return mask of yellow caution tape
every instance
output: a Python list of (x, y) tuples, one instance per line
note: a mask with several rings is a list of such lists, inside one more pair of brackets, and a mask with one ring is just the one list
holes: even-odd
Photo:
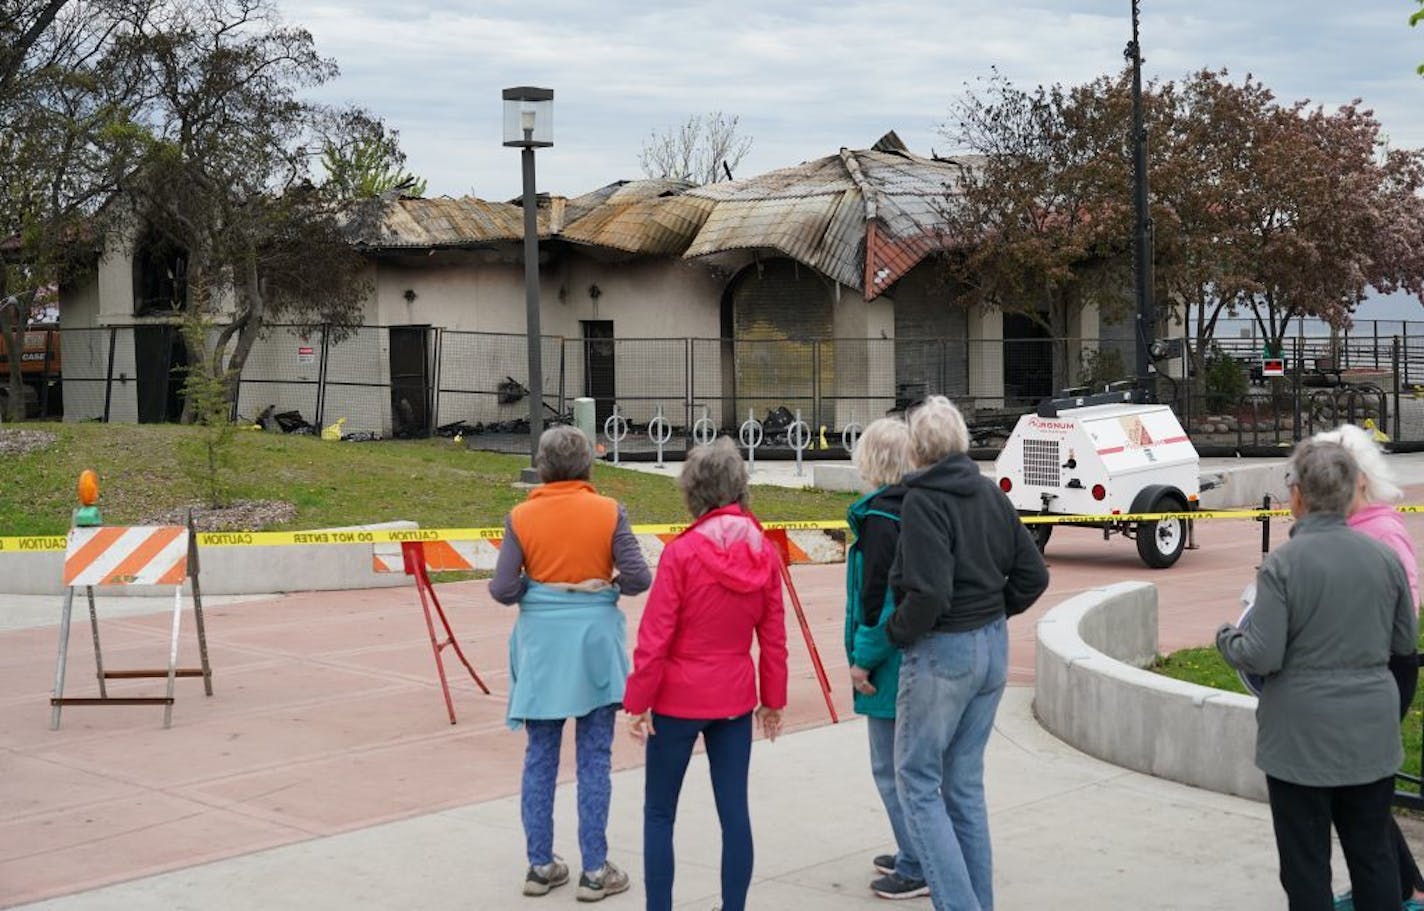
[[(198, 545), (205, 547), (383, 544), (395, 544), (411, 542), (498, 541), (503, 538), (503, 528), (437, 529), (265, 532), (207, 532), (197, 534)], [(1290, 517), (1289, 509), (1248, 509), (1244, 510), (1214, 510), (1147, 513), (1058, 515), (1020, 515), (1021, 521), (1028, 525), (1085, 524), (1094, 525), (1178, 520), (1259, 519)], [(0, 553), (65, 551), (67, 542), (66, 536), (0, 536)], [(771, 521), (762, 523), (764, 528), (793, 531), (808, 530), (838, 531), (848, 529), (847, 522), (840, 520), (815, 521)], [(688, 524), (633, 525), (633, 533), (665, 536), (678, 534), (689, 528)], [(1395, 507), (1399, 513), (1424, 513), (1424, 504)]]
[[(197, 534), (197, 543), (203, 547), (381, 544), (395, 544), (411, 542), (498, 541), (503, 538), (503, 528), (423, 528), (418, 529), (344, 530), (265, 532), (232, 531), (228, 532), (205, 532)], [(62, 551), (66, 550), (67, 538), (59, 536), (0, 537), (0, 553)], [(762, 526), (768, 529), (803, 530), (829, 530), (846, 529), (845, 521), (828, 520), (824, 521), (800, 521), (766, 522)], [(634, 534), (675, 535), (689, 528), (688, 524), (633, 525)]]

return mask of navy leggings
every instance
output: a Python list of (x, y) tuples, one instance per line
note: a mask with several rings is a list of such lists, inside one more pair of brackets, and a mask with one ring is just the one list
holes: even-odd
[(680, 789), (699, 733), (704, 738), (716, 806), (722, 830), (721, 886), (723, 911), (744, 911), (753, 865), (753, 844), (749, 817), (747, 784), (752, 733), (751, 713), (729, 719), (685, 719), (655, 714), (652, 721), (656, 732), (647, 743), (644, 815), (644, 876), (648, 911), (671, 911), (674, 870), (673, 832)]

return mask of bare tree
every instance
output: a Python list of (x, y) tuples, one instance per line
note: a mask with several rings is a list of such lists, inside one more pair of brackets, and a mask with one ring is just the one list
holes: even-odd
[(681, 125), (661, 132), (655, 131), (645, 140), (640, 155), (640, 165), (649, 178), (672, 178), (686, 180), (700, 185), (728, 179), (752, 146), (753, 138), (739, 135), (739, 116), (715, 111), (702, 115), (692, 115)]

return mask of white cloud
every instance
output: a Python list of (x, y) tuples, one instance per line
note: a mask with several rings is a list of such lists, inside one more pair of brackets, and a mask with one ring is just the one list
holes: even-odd
[[(337, 59), (344, 73), (320, 97), (368, 106), (399, 130), (413, 170), (429, 179), (431, 192), (509, 198), (519, 194), (518, 155), (500, 146), (500, 89), (528, 83), (555, 88), (555, 148), (539, 152), (540, 189), (571, 195), (638, 174), (638, 153), (645, 136), (694, 114), (716, 109), (737, 114), (756, 144), (739, 171), (743, 176), (832, 153), (841, 146), (865, 147), (892, 127), (918, 152), (947, 145), (936, 130), (964, 84), (996, 67), (1016, 83), (1078, 82), (1119, 69), (1130, 28), (1125, 0), (952, 0), (937, 3), (861, 0), (730, 0), (649, 4), (624, 0), (411, 0), (398, 4), (374, 0), (280, 0), (286, 17), (311, 29), (322, 52)], [(1407, 8), (1386, 4), (1355, 5), (1319, 0), (1144, 0), (1143, 43), (1149, 74), (1174, 78), (1197, 68), (1229, 66), (1238, 76), (1252, 71), (1285, 99), (1308, 97), (1333, 105), (1361, 95), (1379, 114), (1396, 145), (1424, 145), (1424, 83), (1413, 70), (1424, 57), (1424, 34), (1407, 28)]]

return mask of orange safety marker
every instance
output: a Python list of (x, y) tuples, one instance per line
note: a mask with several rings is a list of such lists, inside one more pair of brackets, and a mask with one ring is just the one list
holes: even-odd
[(832, 723), (838, 723), (838, 717), (831, 694), (831, 687), (803, 609), (799, 596), (789, 572), (789, 564), (792, 558), (792, 549), (795, 545), (790, 541), (786, 529), (764, 529), (763, 533), (777, 548), (780, 570), (785, 587), (791, 598), (792, 604), (800, 626)]
[[(69, 530), (63, 572), (65, 590), (52, 706), (51, 729), (59, 729), (62, 708), (67, 705), (164, 705), (164, 728), (170, 728), (176, 677), (203, 677), (206, 696), (212, 696), (211, 669), (208, 658), (198, 573), (196, 537), (192, 530), (191, 526), (152, 526), (130, 527), (81, 526)], [(168, 665), (164, 669), (104, 670), (94, 597), (94, 588), (127, 585), (174, 586), (174, 602)], [(77, 698), (63, 696), (74, 594), (82, 586), (88, 602), (100, 696)], [(193, 589), (193, 599), (201, 666), (197, 668), (178, 668), (177, 659), (182, 603), (182, 584), (191, 578)], [(105, 680), (167, 677), (167, 689), (164, 697), (109, 697)]]

